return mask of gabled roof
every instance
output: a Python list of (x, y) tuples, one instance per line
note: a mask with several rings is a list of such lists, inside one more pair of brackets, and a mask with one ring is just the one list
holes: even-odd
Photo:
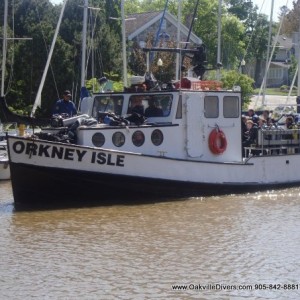
[[(293, 43), (292, 38), (288, 37), (285, 35), (279, 35), (278, 38), (277, 43), (278, 43), (280, 48), (289, 50), (293, 47)], [(275, 40), (275, 37), (272, 39)]]
[[(126, 36), (128, 40), (131, 40), (137, 36), (148, 28), (152, 25), (157, 22), (161, 19), (163, 15), (163, 11), (158, 11), (154, 12), (150, 12), (131, 14), (126, 17), (130, 18), (134, 18), (134, 20), (126, 22)], [(177, 28), (178, 23), (176, 18), (166, 10), (164, 18)], [(191, 33), (190, 37), (191, 41), (198, 44), (202, 44), (202, 40), (193, 33)], [(187, 36), (189, 31), (187, 27), (180, 22), (180, 29), (183, 34)]]

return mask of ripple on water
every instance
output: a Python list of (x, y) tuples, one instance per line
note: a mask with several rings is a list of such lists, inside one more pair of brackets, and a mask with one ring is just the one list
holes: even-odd
[[(25, 299), (32, 297), (44, 298), (85, 299), (235, 299), (241, 298), (258, 299), (295, 299), (299, 297), (299, 291), (227, 290), (200, 290), (195, 288), (200, 285), (239, 285), (299, 283), (300, 272), (298, 267), (300, 242), (300, 220), (298, 215), (300, 206), (299, 189), (288, 189), (261, 193), (186, 199), (181, 201), (142, 205), (85, 208), (46, 211), (16, 212), (11, 209), (12, 203), (1, 195), (0, 206), (0, 246), (1, 250), (0, 271), (1, 285), (0, 294), (1, 298)], [(191, 289), (176, 292), (171, 290), (174, 284), (189, 284)]]

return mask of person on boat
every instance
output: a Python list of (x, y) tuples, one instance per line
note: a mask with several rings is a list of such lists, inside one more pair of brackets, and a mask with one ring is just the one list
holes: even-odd
[(247, 117), (243, 115), (241, 119), (242, 136), (242, 142), (244, 142), (247, 138), (248, 131), (246, 123), (247, 121)]
[(67, 114), (69, 118), (70, 117), (77, 115), (77, 110), (73, 101), (71, 101), (72, 96), (70, 91), (68, 90), (66, 90), (63, 92), (62, 99), (57, 100), (53, 109), (52, 114), (54, 115), (58, 115)]
[(261, 129), (266, 129), (268, 127), (267, 122), (265, 118), (261, 116), (259, 116), (258, 121), (258, 128)]
[(293, 116), (288, 116), (285, 121), (285, 124), (284, 129), (293, 129), (294, 127), (294, 120)]
[(148, 117), (162, 117), (164, 114), (162, 109), (158, 107), (154, 99), (149, 99), (148, 102), (148, 106), (145, 111), (145, 116)]
[(128, 113), (131, 114), (136, 113), (140, 115), (144, 115), (143, 95), (134, 95), (130, 100), (131, 106), (128, 110)]
[(254, 109), (249, 109), (248, 111), (248, 115), (251, 120), (255, 123), (259, 122), (258, 121), (258, 116), (255, 112)]
[[(294, 123), (294, 119), (292, 115), (290, 115), (286, 117), (285, 123), (283, 127), (281, 128), (285, 130), (295, 129), (297, 128)], [(294, 134), (290, 133), (288, 134), (286, 134), (282, 135), (282, 138), (287, 140), (291, 140), (294, 139)]]
[(266, 126), (271, 128), (273, 124), (272, 119), (270, 115), (270, 111), (268, 110), (263, 110), (262, 115), (259, 116), (259, 118), (263, 118), (266, 122), (265, 123)]
[(248, 130), (246, 133), (246, 138), (243, 142), (243, 147), (248, 147), (253, 144), (256, 144), (257, 140), (258, 132), (258, 128), (256, 123), (254, 123), (250, 118), (248, 121), (247, 119), (246, 125)]

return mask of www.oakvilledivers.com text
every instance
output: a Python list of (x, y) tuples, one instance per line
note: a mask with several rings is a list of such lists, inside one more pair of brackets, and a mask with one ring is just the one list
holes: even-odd
[(250, 285), (236, 285), (216, 284), (208, 284), (204, 285), (198, 284), (190, 284), (186, 285), (172, 285), (172, 290), (184, 291), (187, 290), (252, 290), (254, 286)]

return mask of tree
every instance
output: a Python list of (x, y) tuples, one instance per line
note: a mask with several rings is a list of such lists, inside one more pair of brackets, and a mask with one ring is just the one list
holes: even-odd
[(238, 19), (242, 21), (246, 21), (253, 10), (254, 8), (253, 4), (251, 1), (239, 0), (225, 0), (225, 2), (228, 8), (228, 12), (233, 15), (235, 15)]
[(241, 95), (243, 106), (245, 109), (251, 100), (251, 96), (253, 95), (253, 86), (254, 80), (248, 76), (244, 74), (242, 74), (236, 71), (225, 71), (223, 72), (222, 73), (222, 77), (221, 81), (223, 82), (223, 87), (229, 89), (230, 89), (234, 86), (240, 86), (241, 88)]
[(259, 15), (259, 17), (256, 22), (256, 24), (252, 31), (249, 32), (248, 39), (249, 37), (248, 44), (248, 51), (245, 59), (249, 62), (253, 61), (255, 64), (255, 73), (254, 77), (256, 85), (260, 85), (262, 81), (264, 75), (262, 72), (262, 65), (266, 60), (266, 56), (268, 48), (268, 43), (269, 23), (267, 19), (267, 16), (263, 15)]
[(283, 20), (282, 28), (282, 32), (288, 35), (292, 35), (293, 32), (299, 32), (299, 26), (300, 4), (300, 0), (296, 0), (294, 1), (293, 2), (293, 9), (292, 9), (289, 11), (286, 7), (282, 7), (281, 10), (281, 18), (286, 12), (286, 14)]
[(239, 21), (237, 17), (230, 15), (228, 17), (224, 18), (222, 26), (222, 60), (223, 66), (227, 69), (237, 69), (241, 61), (245, 54), (245, 41), (244, 37), (245, 29), (243, 24)]
[[(14, 71), (10, 74), (13, 78), (11, 88), (6, 98), (9, 105), (26, 108), (30, 112), (40, 83), (57, 22), (61, 9), (61, 5), (54, 6), (47, 0), (14, 0), (14, 23), (10, 12), (8, 25), (10, 32), (14, 26), (14, 33), (10, 33), (15, 37), (31, 37), (31, 41), (15, 42), (14, 47), (9, 46), (7, 69)], [(51, 67), (48, 72), (42, 94), (42, 106), (45, 114), (50, 114), (51, 107), (63, 90), (68, 89), (73, 90), (74, 100), (78, 99), (80, 87), (80, 81), (83, 9), (81, 0), (70, 0), (67, 4), (51, 61)], [(98, 53), (98, 73), (94, 75), (99, 78), (106, 72), (121, 72), (121, 57), (120, 52), (121, 23), (110, 19), (111, 16), (120, 17), (120, 0), (106, 1), (94, 0), (89, 2), (90, 6), (101, 8), (97, 16), (94, 10), (89, 11), (89, 20), (88, 29), (97, 28), (93, 36), (89, 35), (87, 40), (89, 53), (93, 43), (93, 50)], [(91, 58), (88, 64), (87, 78), (92, 76), (91, 71)], [(13, 11), (10, 1), (9, 12)], [(0, 9), (3, 8), (3, 1), (0, 2)]]

